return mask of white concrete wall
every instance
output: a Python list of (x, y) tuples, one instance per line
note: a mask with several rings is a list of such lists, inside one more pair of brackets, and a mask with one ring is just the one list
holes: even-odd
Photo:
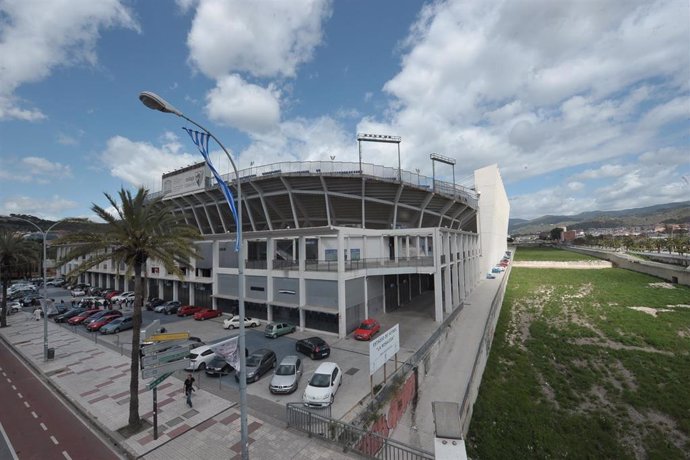
[(480, 267), (482, 271), (486, 272), (501, 259), (507, 248), (508, 225), (510, 205), (497, 164), (494, 164), (474, 171), (474, 177), (475, 187), (480, 194), (479, 201), (478, 219), (481, 249)]

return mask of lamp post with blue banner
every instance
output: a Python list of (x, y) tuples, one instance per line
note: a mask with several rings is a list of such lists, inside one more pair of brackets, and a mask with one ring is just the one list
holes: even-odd
[[(216, 179), (229, 205), (236, 224), (236, 251), (239, 251), (238, 264), (238, 312), (240, 319), (245, 318), (245, 310), (244, 297), (245, 285), (244, 274), (245, 262), (242, 252), (242, 193), (239, 173), (235, 163), (227, 150), (219, 140), (207, 129), (185, 115), (165, 100), (153, 92), (144, 91), (139, 94), (140, 101), (148, 108), (166, 113), (171, 113), (184, 119), (201, 129), (203, 133), (185, 129), (199, 149)], [(245, 330), (244, 321), (239, 320), (239, 350), (240, 366), (239, 370), (240, 398), (240, 406), (241, 414), (240, 418), (241, 430), (242, 458), (249, 459), (248, 447), (247, 405), (246, 388), (245, 343)], [(224, 152), (229, 160), (235, 173), (238, 205), (236, 209), (229, 189), (211, 163), (208, 153), (208, 137), (215, 140)]]

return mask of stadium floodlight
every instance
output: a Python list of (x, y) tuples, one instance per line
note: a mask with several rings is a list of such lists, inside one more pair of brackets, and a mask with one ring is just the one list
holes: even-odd
[(362, 164), (361, 143), (362, 141), (369, 142), (392, 143), (397, 144), (398, 162), (398, 180), (402, 182), (401, 171), (400, 146), (401, 141), (401, 137), (397, 136), (378, 134), (358, 133), (357, 138), (359, 149), (359, 165), (360, 175), (362, 172)]

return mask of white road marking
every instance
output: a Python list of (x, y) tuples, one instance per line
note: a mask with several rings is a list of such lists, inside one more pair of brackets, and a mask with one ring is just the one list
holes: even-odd
[(66, 451), (62, 451), (63, 456), (68, 460), (72, 460), (72, 459)]
[(33, 411), (31, 411), (31, 414), (35, 419), (38, 418), (37, 414)]
[(12, 383), (12, 380), (10, 378), (6, 378), (6, 379), (8, 383)]
[(18, 460), (18, 456), (16, 455), (15, 450), (10, 441), (1, 423), (0, 424), (0, 436), (4, 439), (5, 443), (6, 444), (11, 455), (11, 459), (14, 460)]
[(18, 392), (17, 395), (20, 399), (23, 399), (23, 395), (22, 394)]
[(30, 407), (30, 404), (26, 401), (24, 401), (24, 405), (28, 408)]
[(40, 424), (41, 428), (45, 431), (47, 431), (47, 429), (46, 425), (42, 422)]
[(16, 391), (17, 389), (15, 385), (10, 386), (12, 387), (12, 390)]
[(50, 438), (54, 443), (56, 445), (58, 445), (59, 444), (57, 440), (54, 436), (51, 435)]

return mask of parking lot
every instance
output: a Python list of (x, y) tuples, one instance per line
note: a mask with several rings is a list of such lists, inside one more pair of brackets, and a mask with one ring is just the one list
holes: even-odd
[[(260, 348), (268, 348), (276, 353), (278, 362), (287, 355), (299, 355), (303, 361), (303, 376), (296, 391), (288, 395), (272, 395), (268, 388), (272, 373), (267, 373), (258, 381), (247, 385), (247, 394), (281, 405), (290, 402), (300, 402), (307, 381), (321, 362), (328, 361), (338, 363), (343, 373), (343, 380), (331, 409), (333, 418), (345, 418), (370, 391), (369, 362), (369, 343), (354, 340), (351, 335), (340, 340), (333, 334), (311, 331), (300, 331), (274, 339), (264, 338), (263, 331), (267, 322), (263, 321), (259, 328), (246, 328), (246, 345), (250, 353)], [(383, 331), (396, 324), (400, 324), (400, 352), (397, 360), (402, 362), (413, 353), (426, 340), (436, 327), (426, 306), (421, 303), (380, 317)], [(238, 335), (238, 330), (227, 330), (223, 328), (223, 317), (196, 322), (192, 317), (181, 317), (143, 310), (143, 327), (158, 319), (167, 332), (188, 332), (209, 345)], [(131, 347), (131, 330), (123, 331), (118, 334), (108, 335), (87, 332), (83, 326), (62, 325), (78, 334), (89, 337), (98, 343), (128, 355)], [(331, 346), (331, 356), (323, 360), (315, 361), (295, 351), (295, 341), (315, 335), (322, 337)], [(237, 389), (234, 372), (222, 377), (211, 377), (202, 371), (194, 373), (197, 383), (203, 387), (217, 387)], [(67, 290), (59, 288), (48, 288), (48, 297), (70, 304), (73, 299)], [(374, 375), (374, 385), (383, 382), (383, 368)], [(395, 366), (392, 361), (387, 364), (389, 376)]]

